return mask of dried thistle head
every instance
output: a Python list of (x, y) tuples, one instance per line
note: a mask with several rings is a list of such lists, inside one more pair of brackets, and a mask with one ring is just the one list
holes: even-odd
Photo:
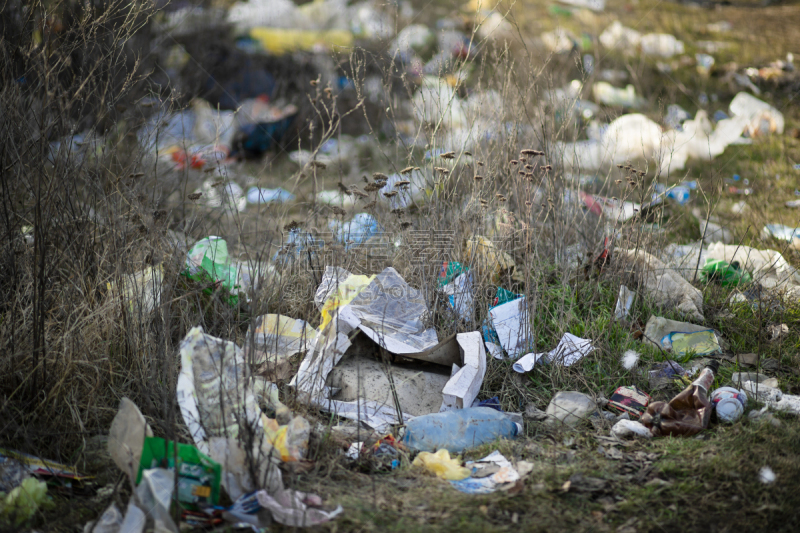
[(343, 184), (343, 183), (338, 181), (337, 186), (342, 193), (349, 196), (352, 194), (348, 187)]
[(388, 198), (391, 198), (397, 195), (399, 193), (396, 191), (389, 191), (391, 192), (387, 192), (383, 193), (384, 196)]
[(337, 216), (344, 216), (348, 213), (342, 208), (337, 206), (332, 206), (331, 209), (332, 213)]
[(450, 160), (455, 158), (455, 152), (451, 151), (447, 152), (446, 152), (439, 155), (440, 158)]
[(408, 180), (400, 180), (395, 183), (395, 186), (398, 187), (402, 188), (403, 187), (409, 186), (411, 182)]
[(377, 191), (383, 188), (383, 185), (381, 185), (377, 183), (368, 183), (364, 188), (364, 189), (367, 193)]
[(520, 151), (520, 153), (526, 156), (532, 156), (534, 157), (539, 156), (543, 156), (544, 152), (536, 150), (530, 149), (525, 149)]
[(403, 221), (405, 222), (400, 223), (400, 228), (403, 230), (407, 229), (412, 226), (412, 223), (408, 221)]
[(414, 172), (414, 167), (407, 167), (401, 170), (400, 169), (400, 174), (404, 174), (403, 175), (411, 173), (413, 170)]
[(364, 205), (364, 209), (371, 209), (375, 207), (377, 203), (378, 202), (374, 201), (374, 200)]
[(202, 192), (196, 192), (198, 193), (194, 193), (190, 194), (187, 196), (189, 200), (194, 201), (198, 200), (202, 195)]
[(374, 174), (373, 172), (373, 179), (376, 181), (388, 181), (389, 177), (388, 176), (384, 174), (379, 172), (375, 172)]
[(404, 209), (400, 208), (396, 208), (391, 211), (391, 213), (399, 217), (401, 217), (403, 216), (405, 212)]
[(519, 161), (517, 160), (510, 160), (508, 165), (515, 166), (519, 164)]
[(484, 163), (482, 161), (478, 161), (475, 163), (479, 166), (484, 166)]
[(473, 155), (472, 152), (469, 151), (465, 151), (463, 152), (465, 156), (469, 156), (471, 157)]
[(225, 183), (224, 179), (216, 182), (211, 185), (212, 188), (217, 188), (224, 185)]
[(550, 172), (548, 171), (552, 170), (552, 165), (546, 165), (542, 167), (545, 172)]
[(533, 171), (534, 167), (532, 165), (528, 164), (527, 163), (524, 167), (524, 169), (528, 172), (529, 172)]
[(484, 177), (480, 175), (475, 175), (473, 179), (479, 182), (484, 179)]
[(300, 228), (300, 223), (297, 223), (299, 222), (293, 220), (286, 224), (283, 228), (286, 231), (292, 231)]
[(135, 173), (131, 173), (129, 176), (130, 179), (136, 179), (140, 178), (144, 176), (144, 173), (142, 172), (137, 172)]
[(361, 198), (367, 198), (369, 195), (363, 192), (356, 188), (353, 188), (349, 191), (353, 194)]
[(525, 205), (529, 208), (532, 207), (532, 202), (530, 201), (525, 201)]

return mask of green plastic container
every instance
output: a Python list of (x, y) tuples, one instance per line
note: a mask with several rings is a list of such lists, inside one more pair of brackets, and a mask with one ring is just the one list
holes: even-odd
[(738, 262), (729, 263), (723, 260), (711, 259), (707, 259), (700, 273), (700, 278), (702, 282), (707, 283), (713, 281), (717, 281), (723, 286), (737, 286), (752, 282), (752, 277), (749, 272), (742, 270)]
[[(187, 507), (217, 505), (219, 500), (221, 476), (221, 466), (192, 445), (177, 443), (178, 489), (177, 500)], [(136, 481), (137, 485), (141, 482), (142, 472), (147, 469), (160, 467), (175, 470), (175, 443), (158, 437), (146, 437), (145, 439)]]

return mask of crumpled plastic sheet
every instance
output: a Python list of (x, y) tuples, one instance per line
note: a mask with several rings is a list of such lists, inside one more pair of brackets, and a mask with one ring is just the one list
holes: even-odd
[(318, 496), (297, 491), (287, 490), (279, 491), (271, 495), (262, 490), (256, 493), (259, 504), (270, 511), (274, 519), (281, 524), (293, 527), (308, 527), (329, 521), (343, 511), (341, 505), (332, 511), (326, 511), (320, 508), (322, 501)]
[(617, 251), (619, 256), (628, 260), (636, 269), (644, 290), (655, 303), (663, 308), (674, 308), (683, 314), (703, 322), (703, 297), (701, 292), (685, 279), (654, 256), (642, 250), (627, 250), (621, 249)]

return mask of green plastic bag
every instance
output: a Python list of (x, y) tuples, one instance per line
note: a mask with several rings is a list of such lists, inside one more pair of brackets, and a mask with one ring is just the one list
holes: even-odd
[(29, 477), (22, 481), (20, 485), (11, 490), (8, 494), (0, 493), (0, 524), (13, 522), (15, 526), (19, 527), (33, 517), (39, 508), (48, 503), (47, 490), (47, 486), (45, 482), (40, 481), (33, 477)]
[(750, 273), (741, 269), (738, 262), (729, 263), (725, 261), (716, 259), (707, 259), (700, 273), (700, 278), (702, 282), (707, 283), (711, 281), (717, 281), (723, 286), (736, 286), (748, 283), (752, 281), (752, 277)]
[[(186, 268), (182, 274), (196, 281), (218, 283), (230, 293), (228, 303), (235, 306), (238, 302), (238, 290), (240, 286), (238, 282), (239, 273), (237, 268), (231, 265), (226, 241), (219, 237), (211, 236), (196, 242), (187, 255)], [(210, 295), (213, 291), (212, 287), (203, 291)]]
[[(177, 443), (177, 449), (178, 501), (188, 506), (207, 505), (217, 505), (219, 499), (221, 476), (221, 466), (192, 445)], [(158, 437), (146, 437), (144, 443), (136, 481), (137, 485), (141, 482), (142, 471), (158, 467), (174, 470), (175, 466), (175, 443)]]

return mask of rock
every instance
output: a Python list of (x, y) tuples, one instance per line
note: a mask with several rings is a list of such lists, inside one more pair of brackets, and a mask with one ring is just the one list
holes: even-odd
[(559, 421), (565, 424), (573, 426), (586, 419), (597, 412), (597, 406), (593, 398), (585, 394), (574, 391), (561, 391), (555, 395), (548, 406), (546, 413), (550, 418), (549, 422)]
[(750, 372), (736, 372), (731, 375), (731, 380), (734, 384), (743, 383), (747, 381), (755, 382), (768, 387), (777, 388), (779, 387), (777, 378), (772, 377), (772, 378), (760, 373)]

